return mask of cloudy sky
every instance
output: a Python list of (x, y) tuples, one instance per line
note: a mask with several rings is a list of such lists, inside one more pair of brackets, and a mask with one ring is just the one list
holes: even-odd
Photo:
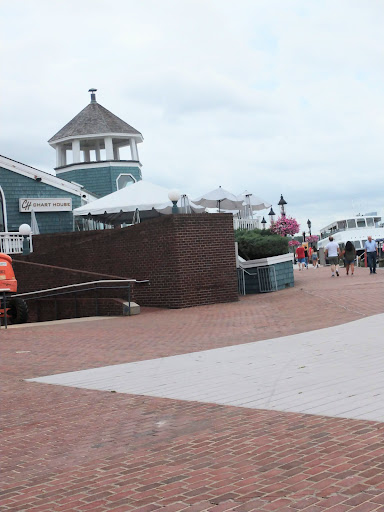
[(272, 203), (276, 212), (281, 193), (288, 203), (288, 213), (298, 219), (305, 230), (308, 217), (312, 220), (313, 232), (337, 217), (376, 210), (383, 215), (384, 65), (384, 2), (380, 0), (134, 0), (14, 0), (1, 2), (0, 154), (50, 172), (55, 165), (55, 151), (45, 142), (89, 103), (88, 88), (98, 88), (97, 101), (141, 132), (145, 138), (139, 149), (144, 179), (197, 196), (220, 185), (236, 194), (246, 189)]

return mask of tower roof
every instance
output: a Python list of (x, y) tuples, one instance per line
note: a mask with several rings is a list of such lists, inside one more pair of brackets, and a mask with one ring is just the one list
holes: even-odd
[(74, 138), (87, 135), (110, 134), (131, 135), (135, 135), (142, 140), (141, 133), (98, 103), (94, 99), (78, 114), (51, 138), (48, 141), (50, 144), (63, 139)]

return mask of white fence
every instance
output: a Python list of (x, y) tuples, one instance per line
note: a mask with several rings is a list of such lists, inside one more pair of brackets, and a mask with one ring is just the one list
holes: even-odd
[[(10, 232), (0, 232), (0, 252), (8, 254), (22, 254), (23, 250), (23, 237), (20, 233)], [(33, 251), (32, 240), (32, 234), (27, 237), (29, 239), (30, 249), (31, 253)]]
[(257, 228), (260, 229), (260, 223), (258, 219), (240, 219), (234, 218), (233, 221), (235, 230), (241, 229), (252, 230)]

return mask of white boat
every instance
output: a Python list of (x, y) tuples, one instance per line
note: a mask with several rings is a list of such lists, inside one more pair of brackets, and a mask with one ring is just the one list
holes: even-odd
[(338, 243), (341, 249), (343, 249), (347, 241), (351, 241), (355, 246), (357, 254), (364, 253), (364, 244), (369, 235), (380, 244), (379, 245), (381, 248), (384, 237), (384, 227), (381, 221), (381, 217), (375, 212), (366, 214), (335, 221), (320, 230), (320, 238), (317, 245), (319, 249), (324, 248), (329, 241), (329, 236), (333, 236), (334, 240)]

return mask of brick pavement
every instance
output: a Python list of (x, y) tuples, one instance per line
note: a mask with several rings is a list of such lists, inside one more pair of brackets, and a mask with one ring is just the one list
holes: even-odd
[(223, 406), (86, 390), (24, 382), (26, 378), (238, 344), (336, 325), (384, 311), (384, 273), (380, 268), (378, 276), (369, 276), (365, 269), (357, 269), (354, 277), (330, 278), (328, 268), (295, 273), (296, 287), (276, 293), (245, 297), (238, 303), (207, 306), (181, 310), (148, 309), (136, 317), (20, 328), (0, 331), (2, 362), (2, 433), (1, 510), (10, 511), (165, 511), (298, 511), (315, 512), (384, 511), (384, 464), (383, 423)]

